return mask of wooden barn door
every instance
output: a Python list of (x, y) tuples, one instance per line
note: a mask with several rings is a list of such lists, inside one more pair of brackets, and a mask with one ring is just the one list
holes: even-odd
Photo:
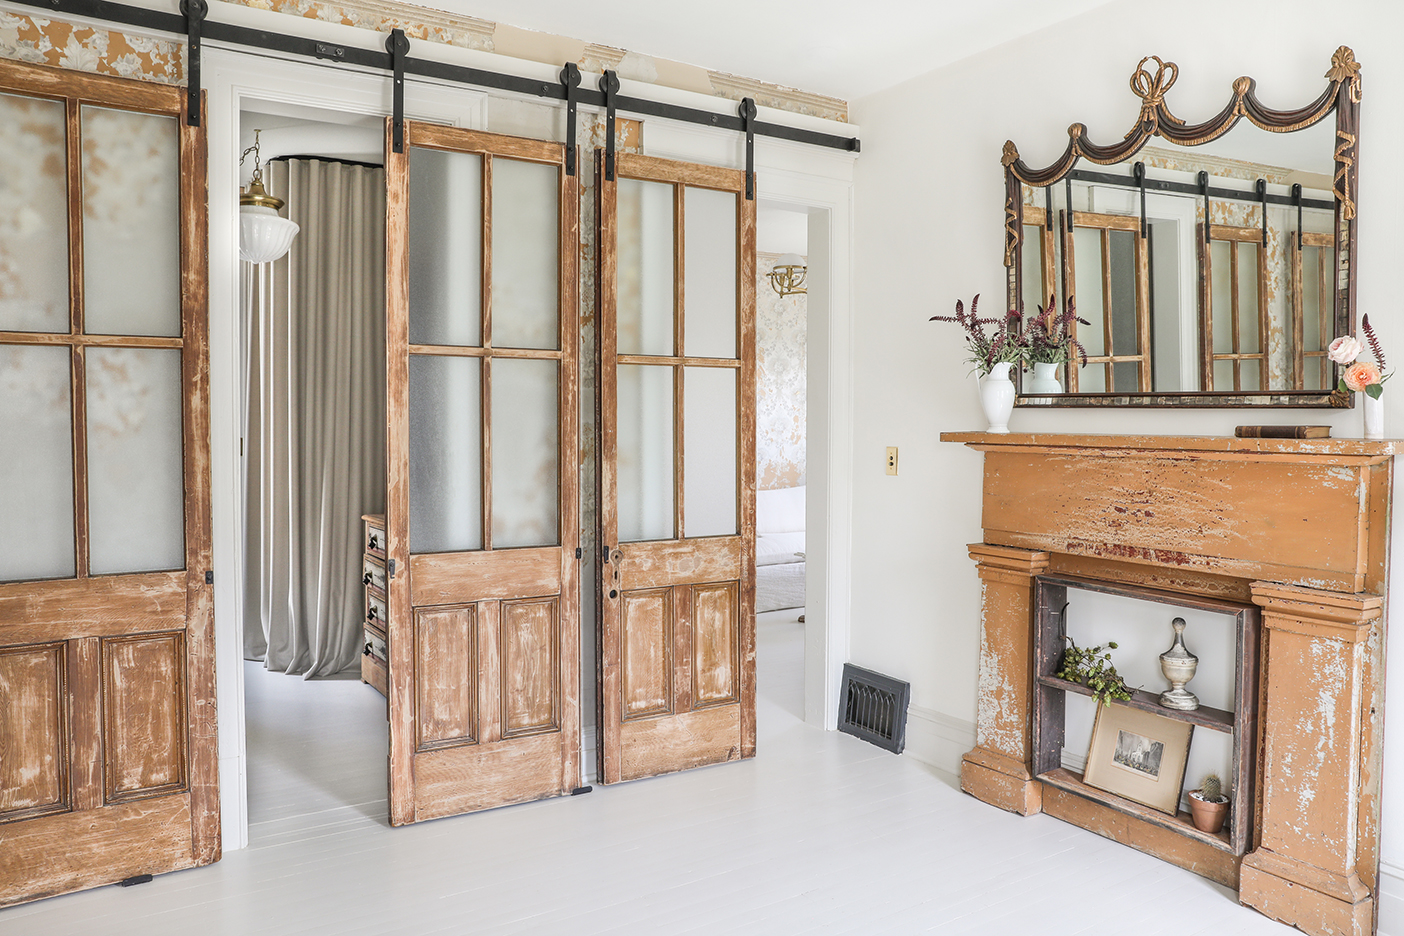
[(183, 89), (12, 63), (0, 63), (0, 325), (0, 515), (6, 543), (0, 550), (0, 905), (213, 862), (220, 857), (215, 706), (209, 474), (206, 167), (204, 132), (185, 123)]
[(755, 202), (746, 198), (743, 172), (618, 153), (614, 180), (599, 168), (599, 235), (602, 565), (599, 655), (599, 777), (605, 784), (755, 756), (754, 605), (755, 522)]
[(564, 145), (413, 123), (406, 124), (404, 153), (394, 153), (387, 123), (387, 311), (388, 491), (386, 512), (389, 578), (390, 819), (396, 825), (568, 793), (579, 780), (578, 337), (578, 186), (564, 171)]

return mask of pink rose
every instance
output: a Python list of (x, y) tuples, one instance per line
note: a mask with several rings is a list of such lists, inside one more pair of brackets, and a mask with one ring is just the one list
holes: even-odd
[(1354, 362), (1363, 350), (1363, 345), (1358, 339), (1350, 335), (1344, 335), (1331, 342), (1328, 349), (1328, 357), (1337, 364), (1348, 365)]
[(1352, 391), (1363, 391), (1367, 387), (1381, 382), (1382, 378), (1378, 367), (1372, 363), (1364, 362), (1357, 362), (1348, 367), (1344, 373), (1343, 380)]

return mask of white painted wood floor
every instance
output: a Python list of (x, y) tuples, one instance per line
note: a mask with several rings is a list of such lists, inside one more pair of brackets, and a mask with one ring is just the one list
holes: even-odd
[(809, 934), (1068, 934), (1119, 931), (1142, 936), (1240, 933), (1284, 936), (1294, 931), (1237, 905), (1233, 891), (1044, 815), (1020, 819), (959, 793), (954, 778), (834, 732), (824, 732), (802, 724), (802, 628), (788, 611), (760, 616), (757, 759), (603, 789), (592, 793), (390, 830), (385, 819), (385, 730), (382, 698), (358, 681), (306, 682), (248, 667), (251, 845), (211, 867), (170, 874), (133, 888), (108, 887), (0, 911), (2, 936), (206, 934), (663, 934), (700, 933)]

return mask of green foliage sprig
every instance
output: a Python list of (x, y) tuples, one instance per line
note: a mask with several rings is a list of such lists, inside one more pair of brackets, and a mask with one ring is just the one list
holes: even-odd
[(1092, 690), (1094, 699), (1109, 707), (1113, 699), (1125, 701), (1131, 699), (1131, 690), (1111, 662), (1111, 654), (1105, 651), (1117, 649), (1118, 645), (1115, 641), (1089, 648), (1079, 648), (1071, 637), (1065, 637), (1069, 646), (1064, 652), (1056, 677), (1081, 684)]

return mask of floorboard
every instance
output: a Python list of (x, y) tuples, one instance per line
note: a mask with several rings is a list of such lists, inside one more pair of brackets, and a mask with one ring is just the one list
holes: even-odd
[(250, 845), (208, 868), (165, 875), (142, 887), (104, 888), (0, 911), (0, 932), (7, 936), (91, 936), (340, 934), (647, 934), (723, 933), (786, 934), (1085, 934), (1128, 930), (1139, 936), (1205, 933), (1286, 936), (1294, 931), (1238, 905), (1232, 890), (1044, 815), (1020, 819), (960, 794), (954, 778), (844, 735), (803, 725), (803, 628), (788, 611), (758, 617), (758, 758), (604, 789), (585, 794), (391, 830), (386, 821), (384, 700), (355, 680), (302, 681), (247, 665)]

